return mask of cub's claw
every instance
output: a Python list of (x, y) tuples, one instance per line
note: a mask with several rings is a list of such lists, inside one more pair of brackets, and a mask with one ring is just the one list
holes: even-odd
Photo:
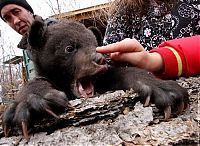
[(46, 112), (50, 114), (48, 115), (51, 115), (57, 119), (59, 119), (59, 116), (57, 115), (52, 111), (46, 108), (45, 107)]
[(184, 110), (185, 104), (184, 106), (184, 102), (181, 102), (179, 106), (178, 104), (178, 108), (176, 113), (177, 115), (181, 114)]
[[(180, 115), (186, 108), (184, 108), (188, 106), (183, 103), (185, 102), (181, 102), (177, 107), (176, 115)], [(163, 119), (167, 121), (171, 116), (171, 111), (172, 113), (171, 106), (169, 106), (165, 108), (164, 112), (165, 118)]]
[(28, 142), (30, 138), (30, 136), (29, 138), (27, 125), (26, 123), (22, 121), (22, 130), (24, 137)]
[(171, 114), (171, 106), (169, 106), (165, 108), (164, 111), (164, 119), (166, 122), (169, 118), (170, 120)]
[(150, 106), (150, 96), (146, 96), (148, 97), (146, 98), (143, 106), (145, 107)]
[(4, 133), (5, 137), (8, 137), (9, 133), (11, 130), (10, 128), (7, 128), (7, 126), (3, 126), (5, 127), (2, 129), (4, 129)]

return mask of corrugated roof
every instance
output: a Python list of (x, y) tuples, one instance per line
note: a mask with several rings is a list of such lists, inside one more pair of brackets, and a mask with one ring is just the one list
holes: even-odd
[(23, 61), (23, 56), (15, 56), (3, 62), (5, 64), (18, 64)]

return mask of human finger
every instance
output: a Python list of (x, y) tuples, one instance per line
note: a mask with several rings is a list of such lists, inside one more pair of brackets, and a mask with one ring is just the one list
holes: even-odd
[(107, 45), (108, 46), (97, 47), (96, 50), (97, 52), (102, 53), (107, 53), (122, 52), (135, 52), (144, 50), (144, 49), (137, 40), (133, 39), (128, 39), (129, 38), (122, 40), (122, 41)]
[(110, 56), (113, 61), (126, 62), (131, 64), (135, 66), (141, 67), (145, 66), (142, 64), (144, 64), (147, 57), (146, 55), (148, 55), (143, 51), (139, 52), (136, 52), (122, 53), (117, 52), (113, 53), (110, 54)]

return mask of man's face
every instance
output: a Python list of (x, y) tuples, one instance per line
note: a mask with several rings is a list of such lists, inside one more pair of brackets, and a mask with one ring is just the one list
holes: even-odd
[(1, 11), (1, 15), (5, 22), (17, 32), (22, 35), (24, 35), (28, 30), (32, 23), (34, 19), (33, 15), (29, 11), (22, 7), (15, 4), (8, 4), (3, 7)]

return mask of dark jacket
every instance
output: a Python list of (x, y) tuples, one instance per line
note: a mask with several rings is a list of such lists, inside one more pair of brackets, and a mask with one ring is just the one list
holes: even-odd
[(155, 6), (153, 5), (148, 9), (148, 13), (144, 16), (140, 17), (141, 16), (136, 15), (132, 9), (119, 8), (119, 11), (118, 11), (109, 17), (106, 31), (104, 39), (104, 45), (105, 45), (120, 41), (126, 38), (134, 38), (138, 40), (143, 46), (146, 50), (150, 50), (158, 46), (161, 42), (177, 38), (187, 37), (200, 34), (200, 23), (199, 25), (200, 19), (200, 0), (178, 0), (176, 5), (170, 13), (163, 16), (161, 13), (165, 8), (166, 10), (164, 3)]
[[(29, 58), (32, 60), (31, 50), (29, 49), (28, 44), (27, 38), (27, 34), (25, 34), (22, 38), (17, 46), (18, 48), (23, 49), (25, 50)], [(52, 25), (60, 21), (52, 18), (46, 18), (48, 19), (44, 19), (44, 22), (48, 25)], [(33, 17), (41, 17), (37, 15), (36, 15)], [(42, 17), (41, 18), (42, 20)]]

